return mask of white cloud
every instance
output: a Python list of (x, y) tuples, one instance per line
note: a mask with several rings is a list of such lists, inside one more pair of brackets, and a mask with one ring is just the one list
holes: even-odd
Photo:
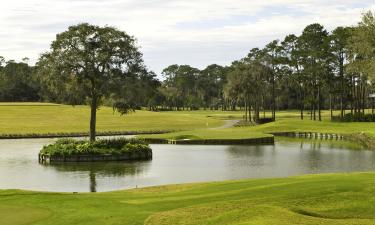
[(339, 26), (356, 24), (359, 20), (362, 12), (369, 9), (375, 9), (374, 1), (336, 0), (325, 1), (321, 0), (271, 0), (265, 1), (239, 0), (110, 0), (103, 1), (98, 0), (15, 0), (0, 2), (0, 54), (9, 59), (20, 59), (26, 56), (36, 61), (40, 53), (46, 51), (57, 33), (64, 31), (70, 25), (82, 22), (88, 22), (100, 25), (109, 25), (117, 27), (136, 37), (144, 55), (146, 64), (157, 72), (172, 63), (189, 64), (199, 67), (212, 63), (227, 64), (234, 60), (242, 57), (253, 47), (260, 47), (269, 41), (280, 38), (290, 33), (300, 33), (306, 25), (316, 22), (321, 23), (329, 29)]

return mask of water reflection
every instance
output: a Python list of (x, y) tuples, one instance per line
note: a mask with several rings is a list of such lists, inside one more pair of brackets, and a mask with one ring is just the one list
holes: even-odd
[(286, 140), (278, 139), (275, 145), (265, 146), (210, 146), (188, 145), (152, 145), (154, 160), (139, 162), (74, 163), (61, 163), (48, 165), (38, 164), (37, 155), (42, 145), (52, 143), (54, 139), (31, 139), (27, 140), (0, 140), (0, 189), (26, 189), (46, 191), (85, 192), (107, 191), (139, 187), (179, 183), (214, 181), (250, 178), (279, 177), (315, 173), (323, 173), (361, 171), (375, 171), (375, 151), (359, 150), (352, 143), (336, 142), (321, 142), (314, 140)]
[(68, 174), (73, 172), (77, 173), (87, 173), (89, 180), (89, 188), (90, 192), (97, 192), (97, 185), (96, 176), (105, 177), (120, 178), (128, 176), (138, 176), (148, 172), (149, 166), (148, 161), (139, 161), (137, 162), (98, 162), (100, 163), (84, 162), (80, 163), (76, 162), (62, 163), (39, 164), (48, 169), (52, 169), (59, 173), (66, 173)]

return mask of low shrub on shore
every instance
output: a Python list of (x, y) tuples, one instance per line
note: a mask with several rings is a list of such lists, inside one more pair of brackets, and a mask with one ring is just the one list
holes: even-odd
[(69, 138), (57, 140), (56, 143), (44, 146), (40, 152), (41, 154), (56, 155), (66, 156), (75, 155), (104, 155), (109, 154), (114, 155), (118, 155), (131, 152), (141, 152), (146, 153), (152, 151), (148, 144), (141, 140), (137, 139), (118, 138), (116, 139), (106, 139), (98, 140), (94, 142), (90, 142), (86, 140), (77, 140)]
[(342, 118), (339, 116), (333, 117), (332, 119), (333, 121), (342, 122), (375, 122), (375, 114), (369, 114), (357, 113), (351, 114), (353, 113), (347, 113), (349, 114), (345, 114)]

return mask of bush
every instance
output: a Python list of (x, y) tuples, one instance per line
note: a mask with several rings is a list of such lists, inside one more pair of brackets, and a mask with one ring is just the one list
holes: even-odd
[(255, 122), (258, 124), (264, 124), (274, 122), (276, 121), (272, 118), (260, 118)]
[(124, 138), (110, 139), (106, 139), (98, 140), (94, 142), (90, 142), (85, 140), (77, 140), (69, 138), (67, 139), (60, 139), (53, 144), (48, 145), (43, 147), (40, 152), (41, 154), (56, 155), (66, 156), (75, 155), (92, 155), (115, 154), (121, 154), (131, 152), (143, 152), (145, 153), (151, 151), (151, 149), (148, 144), (141, 140), (137, 139), (128, 139)]
[(347, 113), (349, 114), (345, 114), (344, 117), (341, 118), (340, 116), (334, 117), (332, 119), (333, 121), (344, 122), (375, 122), (375, 114), (367, 114), (357, 113), (353, 114), (351, 113)]

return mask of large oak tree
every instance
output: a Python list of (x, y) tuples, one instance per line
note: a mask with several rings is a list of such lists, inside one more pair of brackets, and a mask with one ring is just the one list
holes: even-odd
[(112, 100), (114, 108), (119, 110), (123, 114), (133, 110), (132, 104), (129, 103), (123, 95), (128, 79), (146, 72), (141, 55), (136, 45), (135, 39), (124, 32), (112, 27), (101, 27), (84, 23), (69, 27), (67, 31), (61, 33), (56, 36), (56, 40), (52, 42), (50, 51), (42, 55), (37, 65), (40, 76), (45, 86), (59, 97), (64, 98), (65, 102), (72, 104), (80, 103), (83, 99), (91, 106), (90, 125), (90, 140), (95, 142), (96, 130), (96, 113), (98, 108), (101, 104), (103, 99), (108, 98)]

